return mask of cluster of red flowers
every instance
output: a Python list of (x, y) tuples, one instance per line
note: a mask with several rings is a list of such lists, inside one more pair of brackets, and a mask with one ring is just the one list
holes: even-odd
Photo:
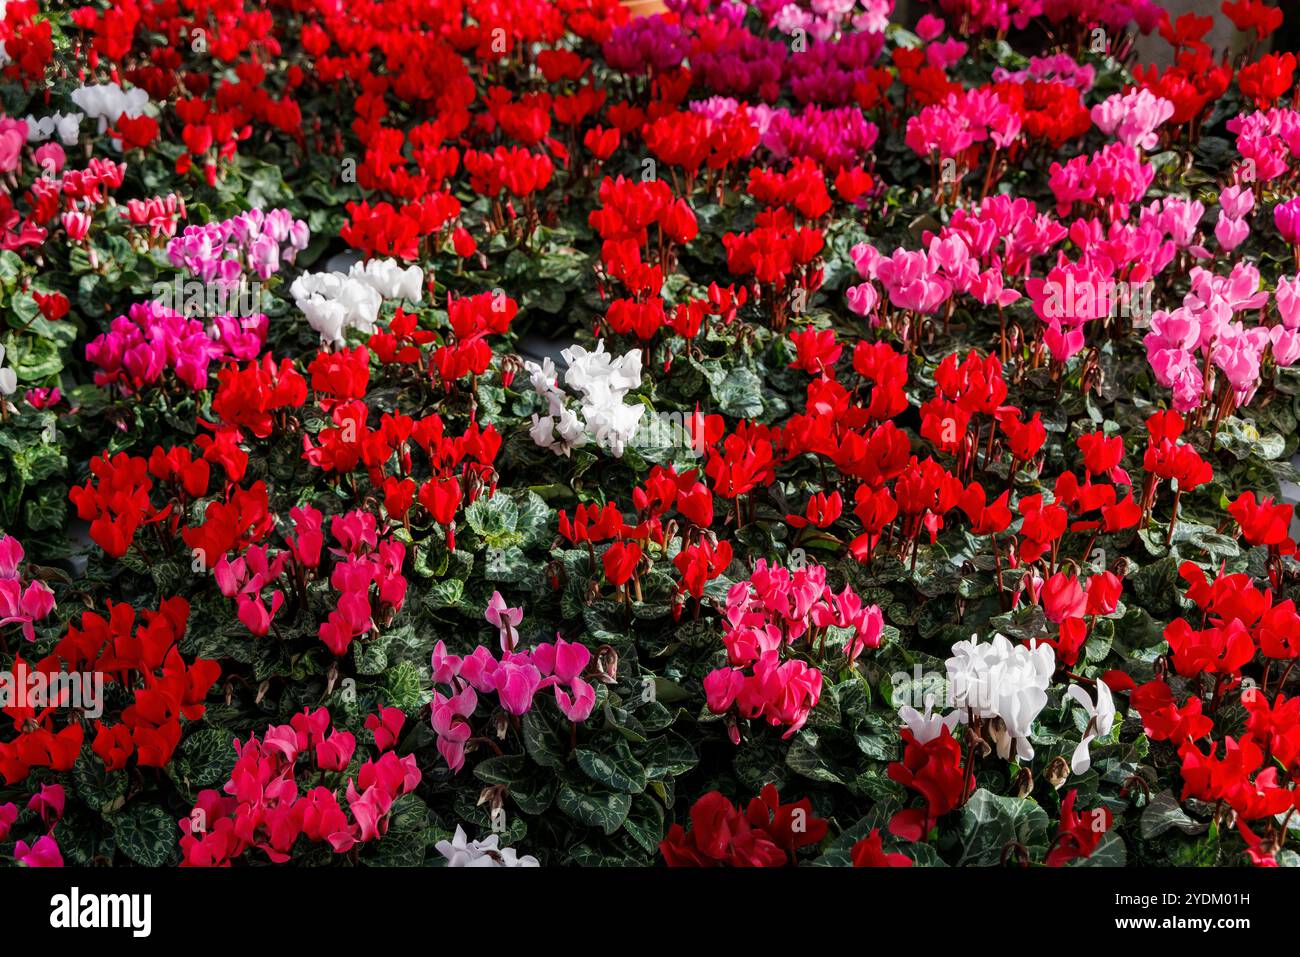
[(668, 866), (705, 867), (780, 867), (796, 863), (799, 849), (820, 843), (828, 831), (828, 822), (815, 816), (807, 797), (792, 804), (781, 804), (777, 787), (768, 783), (743, 813), (718, 791), (711, 791), (697, 800), (690, 809), (691, 827), (689, 831), (676, 824), (670, 826), (666, 839), (658, 846)]
[[(0, 744), (0, 773), (8, 784), (23, 780), (34, 766), (69, 771), (79, 754), (84, 736), (84, 724), (70, 721), (60, 731), (53, 730), (55, 714), (72, 706), (91, 712), (103, 709), (103, 688), (94, 686), (95, 679), (113, 681), (130, 693), (131, 703), (122, 708), (115, 721), (96, 716), (92, 748), (110, 772), (124, 767), (133, 756), (140, 767), (166, 767), (182, 735), (182, 719), (193, 722), (204, 716), (206, 695), (221, 674), (219, 663), (201, 658), (188, 663), (179, 651), (190, 611), (189, 602), (179, 597), (164, 600), (157, 611), (145, 611), (138, 625), (135, 608), (123, 603), (108, 603), (107, 617), (87, 611), (43, 660), (18, 666), (44, 677), (48, 688), (61, 688), (61, 698), (36, 707), (24, 701), (4, 709), (20, 732), (16, 740)], [(83, 685), (75, 690), (59, 678), (61, 672), (74, 677)]]

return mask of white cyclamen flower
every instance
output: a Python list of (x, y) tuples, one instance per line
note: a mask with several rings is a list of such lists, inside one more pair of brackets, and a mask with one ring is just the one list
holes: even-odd
[(610, 394), (621, 400), (627, 392), (641, 385), (641, 351), (634, 349), (617, 359), (604, 351), (604, 342), (600, 339), (595, 350), (590, 352), (577, 344), (562, 351), (562, 355), (568, 364), (565, 376), (565, 384), (586, 396), (594, 389), (608, 388)]
[(926, 696), (925, 701), (925, 710), (923, 714), (909, 705), (904, 705), (899, 708), (899, 718), (912, 733), (914, 740), (919, 744), (926, 744), (940, 736), (945, 726), (951, 731), (960, 721), (960, 712), (953, 711), (946, 715), (936, 715), (932, 713), (935, 702), (933, 696)]
[(608, 389), (593, 389), (587, 401), (582, 403), (582, 415), (586, 423), (587, 432), (598, 444), (616, 457), (622, 457), (627, 444), (634, 435), (645, 409), (642, 404), (628, 405), (623, 403), (620, 397), (616, 398)]
[(28, 128), (27, 137), (29, 143), (41, 143), (56, 135), (63, 146), (70, 146), (76, 144), (79, 137), (80, 122), (84, 114), (75, 112), (67, 114), (57, 113), (38, 118), (29, 114), (25, 119)]
[(526, 855), (521, 856), (512, 848), (498, 848), (498, 836), (494, 834), (481, 841), (469, 841), (462, 827), (458, 825), (452, 842), (444, 840), (436, 843), (436, 848), (446, 859), (449, 867), (538, 867), (539, 863), (534, 857)]
[(392, 257), (385, 259), (373, 259), (363, 263), (356, 263), (350, 268), (349, 278), (365, 283), (386, 299), (405, 299), (417, 304), (421, 301), (423, 285), (423, 270), (415, 264), (403, 269)]
[(1085, 709), (1090, 718), (1083, 738), (1072, 755), (1071, 768), (1075, 774), (1084, 774), (1090, 769), (1091, 763), (1089, 748), (1092, 741), (1107, 736), (1113, 728), (1115, 716), (1115, 710), (1112, 692), (1104, 681), (1098, 680), (1096, 687), (1096, 700), (1095, 704), (1086, 691), (1077, 685), (1071, 685), (1066, 692), (1066, 697), (1075, 701)]
[(5, 347), (0, 344), (0, 397), (6, 397), (11, 395), (17, 390), (17, 378), (15, 370), (4, 366), (5, 352)]
[(551, 357), (545, 357), (541, 365), (530, 361), (525, 361), (525, 370), (528, 374), (530, 384), (536, 393), (547, 401), (549, 415), (553, 417), (560, 416), (564, 408), (565, 393), (559, 387), (557, 381), (557, 373)]
[(321, 335), (322, 345), (343, 345), (345, 329), (354, 328), (368, 335), (375, 330), (382, 299), (381, 294), (368, 284), (340, 272), (303, 273), (291, 284), (290, 293), (313, 329)]
[(532, 388), (547, 402), (547, 416), (534, 416), (530, 433), (537, 445), (567, 456), (572, 448), (593, 441), (617, 457), (621, 457), (637, 430), (646, 408), (641, 402), (624, 403), (624, 397), (641, 383), (641, 352), (635, 349), (619, 358), (605, 352), (603, 339), (593, 352), (575, 344), (561, 353), (568, 364), (563, 382), (580, 395), (581, 418), (566, 406), (566, 393), (559, 387), (554, 363), (547, 357), (541, 365), (531, 362), (524, 363)]
[(72, 92), (71, 99), (88, 117), (98, 120), (98, 129), (101, 133), (122, 116), (133, 118), (140, 117), (149, 101), (148, 93), (140, 87), (124, 90), (115, 82), (80, 87)]
[(953, 645), (953, 655), (946, 663), (949, 686), (948, 705), (960, 710), (963, 723), (975, 716), (984, 719), (1001, 718), (1006, 732), (995, 735), (998, 754), (1004, 759), (1009, 759), (1013, 741), (1018, 759), (1030, 760), (1034, 753), (1028, 739), (1032, 724), (1047, 702), (1046, 690), (1055, 667), (1054, 651), (1049, 645), (1035, 644), (1032, 648), (1014, 644), (998, 633), (990, 642), (960, 641)]

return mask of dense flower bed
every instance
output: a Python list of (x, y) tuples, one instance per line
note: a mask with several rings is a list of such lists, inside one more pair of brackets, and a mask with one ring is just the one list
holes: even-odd
[[(892, 0), (671, 0), (669, 13), (633, 21), (615, 0), (117, 0), (74, 7), (3, 3), (0, 222), (0, 860), (25, 864), (849, 865), (1300, 864), (1285, 838), (1300, 826), (1300, 577), (1287, 502), (1300, 413), (1300, 96), (1292, 53), (1267, 53), (1283, 14), (1262, 0), (1226, 1), (1236, 55), (1205, 45), (1212, 17), (1169, 18), (1149, 0), (938, 0), (910, 30), (891, 20)], [(1168, 49), (1170, 66), (1137, 64), (1139, 33)]]

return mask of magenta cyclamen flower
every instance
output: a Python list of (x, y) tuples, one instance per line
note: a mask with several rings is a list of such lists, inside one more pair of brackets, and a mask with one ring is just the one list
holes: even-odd
[(13, 623), (20, 624), (24, 638), (28, 641), (35, 641), (34, 622), (46, 618), (55, 607), (54, 594), (44, 582), (32, 581), (25, 583), (20, 572), (20, 566), (24, 557), (23, 547), (16, 538), (6, 535), (0, 537), (0, 627)]
[[(482, 644), (465, 657), (449, 654), (442, 640), (435, 645), (431, 660), (433, 685), (449, 685), (453, 693), (445, 695), (435, 687), (432, 718), (438, 749), (453, 771), (458, 771), (464, 764), (466, 742), (473, 735), (471, 721), (480, 695), (495, 694), (500, 708), (509, 715), (518, 717), (532, 710), (537, 692), (551, 687), (554, 691), (556, 706), (574, 724), (587, 720), (595, 704), (595, 690), (581, 675), (591, 660), (590, 650), (579, 642), (568, 642), (558, 636), (555, 643), (543, 643), (530, 650), (516, 651), (504, 648), (499, 657)], [(522, 619), (522, 610), (489, 606), (489, 611), (498, 612), (503, 621), (509, 623), (512, 611), (517, 611)]]
[(1285, 241), (1293, 245), (1300, 245), (1300, 197), (1296, 197), (1279, 204), (1274, 209), (1274, 220), (1280, 234)]

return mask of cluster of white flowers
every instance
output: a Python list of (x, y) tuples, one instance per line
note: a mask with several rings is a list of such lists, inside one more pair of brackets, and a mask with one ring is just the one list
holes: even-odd
[(5, 353), (5, 347), (0, 344), (0, 398), (7, 397), (13, 394), (17, 388), (17, 380), (16, 371), (12, 368), (4, 367)]
[(568, 456), (572, 449), (593, 442), (617, 457), (622, 457), (628, 443), (636, 432), (645, 409), (644, 405), (623, 403), (626, 395), (641, 384), (641, 352), (635, 349), (617, 358), (605, 352), (603, 339), (592, 352), (575, 345), (561, 352), (567, 366), (564, 376), (565, 385), (579, 394), (577, 412), (567, 404), (570, 397), (558, 384), (554, 363), (548, 357), (541, 365), (531, 362), (524, 363), (533, 388), (547, 402), (548, 412), (543, 416), (534, 415), (530, 433), (536, 444), (557, 454)]
[(48, 116), (40, 117), (29, 115), (24, 119), (27, 124), (27, 138), (29, 143), (40, 143), (50, 139), (56, 135), (63, 146), (70, 146), (76, 144), (79, 137), (81, 120), (85, 117), (82, 113), (76, 112), (65, 114), (56, 112)]
[[(924, 713), (905, 703), (899, 709), (899, 717), (918, 744), (925, 744), (942, 735), (944, 727), (951, 731), (975, 717), (983, 719), (999, 718), (1004, 727), (989, 729), (1002, 759), (1009, 759), (1014, 742), (1017, 759), (1030, 760), (1034, 753), (1028, 739), (1033, 723), (1048, 701), (1046, 691), (1056, 664), (1053, 648), (1044, 644), (1015, 645), (999, 633), (983, 645), (975, 639), (957, 642), (952, 648), (953, 656), (947, 660), (947, 707), (954, 710), (945, 715), (934, 713), (935, 695), (924, 697)], [(1102, 680), (1097, 680), (1095, 701), (1080, 685), (1070, 685), (1065, 692), (1065, 700), (1073, 700), (1085, 710), (1087, 719), (1083, 737), (1072, 755), (1071, 770), (1076, 774), (1084, 774), (1091, 768), (1090, 743), (1110, 735), (1117, 715), (1111, 690)]]
[(375, 331), (380, 308), (384, 299), (403, 299), (418, 304), (422, 299), (423, 271), (419, 266), (402, 267), (392, 258), (355, 263), (348, 272), (303, 273), (291, 284), (290, 293), (312, 328), (320, 334), (322, 345), (343, 346), (345, 330), (352, 328), (368, 335)]
[(136, 87), (126, 91), (117, 83), (111, 82), (80, 87), (71, 93), (71, 100), (87, 117), (98, 120), (98, 131), (102, 133), (124, 115), (133, 119), (141, 116), (149, 102), (148, 93), (142, 88)]
[(452, 841), (443, 840), (437, 843), (436, 848), (446, 859), (449, 867), (538, 867), (539, 863), (534, 857), (526, 855), (520, 857), (513, 848), (498, 848), (499, 837), (494, 834), (481, 841), (469, 841), (462, 827), (458, 826)]
[(1017, 757), (1022, 760), (1032, 759), (1034, 753), (1028, 738), (1032, 724), (1049, 700), (1046, 691), (1055, 668), (1055, 654), (1050, 646), (1036, 643), (1031, 647), (1013, 644), (1003, 635), (995, 634), (990, 642), (960, 641), (952, 647), (953, 655), (946, 662), (948, 681), (948, 706), (957, 709), (961, 721), (965, 723), (976, 717), (983, 719), (1000, 718), (1004, 728), (991, 728), (1000, 758), (1009, 759), (1013, 742)]

